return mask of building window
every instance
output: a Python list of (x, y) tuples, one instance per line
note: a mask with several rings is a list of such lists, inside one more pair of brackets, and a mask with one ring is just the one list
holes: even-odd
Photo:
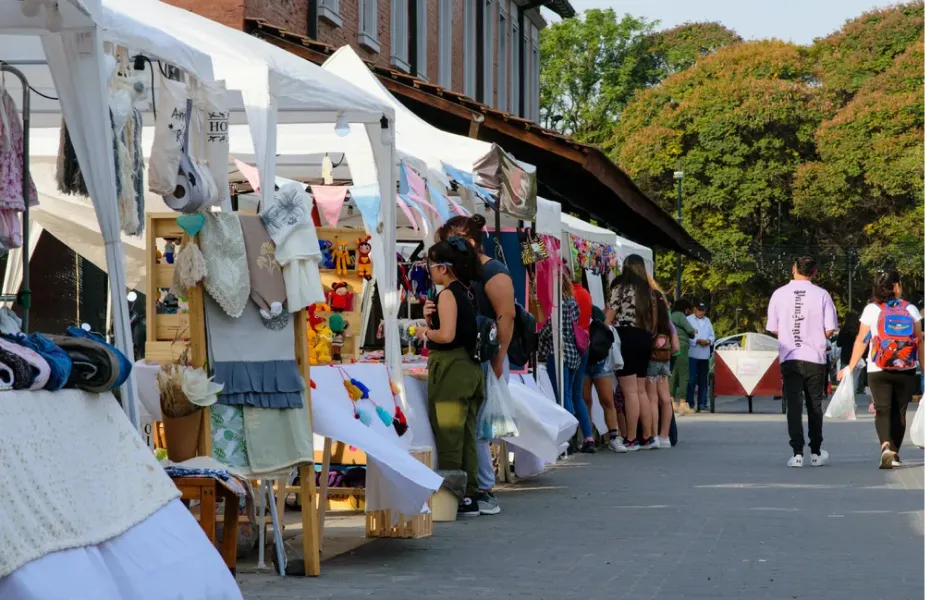
[(509, 21), (508, 16), (502, 6), (499, 7), (498, 30), (498, 66), (497, 89), (497, 109), (504, 111), (508, 111), (508, 106), (509, 58), (508, 50), (509, 44)]
[(390, 30), (391, 64), (398, 69), (406, 72), (410, 72), (410, 67), (408, 54), (409, 42), (408, 15), (408, 0), (390, 0), (390, 6), (391, 10), (390, 17)]
[(338, 27), (342, 27), (342, 19), (340, 13), (339, 0), (319, 0), (317, 5), (318, 11), (318, 17), (327, 21)]
[(530, 92), (533, 99), (532, 105), (533, 109), (531, 117), (535, 122), (539, 122), (539, 88), (540, 66), (538, 44), (538, 29), (535, 27), (532, 28), (532, 80), (533, 86)]
[[(515, 17), (512, 21), (510, 79), (511, 99), (510, 112), (522, 116), (520, 112), (520, 60), (522, 45), (523, 44), (519, 27), (518, 21)], [(515, 15), (519, 8), (515, 7)]]
[(377, 53), (380, 51), (380, 46), (377, 29), (378, 21), (378, 0), (360, 0), (358, 20), (359, 20), (358, 28), (359, 32), (358, 39), (360, 46)]
[(494, 78), (493, 63), (494, 33), (493, 31), (495, 22), (493, 13), (494, 5), (493, 0), (484, 0), (484, 29), (483, 41), (484, 45), (483, 56), (484, 60), (483, 73), (483, 97), (479, 100), (489, 106), (493, 105)]
[(426, 80), (427, 78), (427, 38), (428, 6), (429, 2), (426, 0), (411, 0), (416, 2), (416, 34), (415, 38), (416, 50), (416, 76)]
[(453, 39), (452, 22), (453, 0), (440, 0), (439, 7), (439, 24), (438, 33), (439, 37), (438, 44), (439, 49), (438, 68), (438, 83), (445, 88), (450, 89), (452, 86), (452, 53)]
[(476, 10), (475, 2), (464, 2), (464, 93), (469, 97), (474, 98), (476, 91)]

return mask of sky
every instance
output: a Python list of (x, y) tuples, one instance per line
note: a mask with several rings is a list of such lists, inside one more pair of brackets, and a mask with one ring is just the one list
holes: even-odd
[[(846, 20), (856, 17), (869, 10), (894, 5), (897, 1), (867, 0), (571, 0), (571, 4), (579, 14), (590, 8), (614, 8), (618, 14), (629, 13), (635, 16), (660, 21), (659, 29), (665, 29), (690, 21), (717, 21), (734, 30), (746, 40), (754, 39), (775, 38), (800, 44), (809, 44), (817, 37), (823, 37), (840, 28)], [(560, 20), (553, 13), (543, 8), (543, 15), (549, 21)]]

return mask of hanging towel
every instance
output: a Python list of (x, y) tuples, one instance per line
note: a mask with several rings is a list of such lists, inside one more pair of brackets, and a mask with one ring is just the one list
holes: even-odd
[(291, 319), (282, 329), (272, 330), (264, 327), (256, 305), (248, 303), (240, 318), (232, 319), (211, 298), (205, 297), (207, 331), (209, 343), (209, 359), (213, 369), (215, 383), (224, 385), (223, 392), (219, 395), (218, 403), (229, 405), (242, 405), (269, 408), (287, 408), (302, 407), (304, 388), (295, 359), (294, 342), (294, 328)]
[(237, 319), (244, 311), (251, 292), (249, 271), (243, 234), (238, 214), (221, 212), (205, 212), (205, 222), (199, 237), (199, 245), (206, 264), (206, 275), (203, 281), (206, 290), (229, 316)]
[(310, 208), (310, 197), (298, 182), (285, 183), (274, 196), (272, 205), (261, 207), (260, 216), (271, 238), (276, 245), (276, 260), (282, 266), (289, 312), (294, 313), (314, 303), (324, 302), (325, 298), (318, 267), (322, 257), (314, 224), (311, 219)]
[(251, 288), (250, 297), (259, 308), (265, 326), (272, 329), (282, 328), (289, 319), (289, 312), (285, 310), (286, 298), (286, 290), (281, 268), (276, 259), (276, 248), (259, 216), (255, 215), (239, 215), (246, 249)]
[(274, 472), (302, 463), (309, 463), (314, 461), (313, 439), (310, 413), (306, 406), (291, 409), (273, 410), (244, 406), (243, 414), (250, 466), (255, 474)]
[(246, 441), (243, 411), (241, 406), (228, 406), (217, 403), (210, 407), (212, 442), (212, 454), (213, 458), (224, 464), (234, 468), (246, 468), (250, 466)]

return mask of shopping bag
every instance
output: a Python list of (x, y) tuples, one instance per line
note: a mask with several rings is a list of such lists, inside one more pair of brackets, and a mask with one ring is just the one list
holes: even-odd
[(189, 124), (187, 102), (189, 95), (185, 83), (161, 78), (158, 93), (158, 107), (153, 144), (149, 160), (148, 184), (150, 192), (167, 197), (174, 193), (177, 184), (184, 134)]
[(855, 394), (854, 379), (853, 375), (850, 371), (846, 370), (844, 376), (831, 400), (825, 413), (825, 418), (852, 420), (856, 420), (855, 405)]
[(478, 438), (482, 440), (491, 440), (506, 437), (515, 437), (520, 434), (513, 418), (513, 400), (506, 380), (502, 381), (496, 377), (493, 371), (489, 369), (487, 376), (485, 404), (482, 409), (478, 426)]
[(608, 359), (608, 363), (609, 370), (615, 373), (623, 369), (624, 367), (624, 361), (621, 350), (621, 341), (616, 328), (611, 327), (614, 337), (614, 342), (611, 347)]
[(915, 412), (915, 416), (911, 425), (910, 436), (913, 444), (920, 448), (925, 448), (925, 410), (920, 403)]

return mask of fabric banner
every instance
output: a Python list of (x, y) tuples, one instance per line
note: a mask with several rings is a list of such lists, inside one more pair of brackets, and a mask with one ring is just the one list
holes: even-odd
[(419, 231), (418, 230), (418, 225), (411, 212), (410, 209), (403, 199), (401, 194), (396, 196), (396, 202), (402, 210), (409, 222), (415, 232)]
[(430, 196), (430, 199), (437, 213), (442, 221), (445, 222), (450, 219), (450, 212), (448, 200), (444, 194), (435, 186), (427, 182), (426, 188)]
[(348, 186), (332, 186), (312, 185), (311, 190), (316, 204), (330, 227), (336, 227), (349, 188)]
[(475, 181), (474, 174), (465, 172), (445, 163), (441, 162), (445, 173), (458, 183), (464, 186), (473, 184)]
[(406, 204), (420, 214), (421, 220), (421, 225), (423, 228), (425, 238), (429, 237), (429, 233), (432, 228), (430, 221), (422, 207), (411, 195), (400, 195), (402, 200), (404, 200)]
[(258, 169), (237, 159), (233, 159), (237, 168), (252, 187), (255, 193), (259, 193), (260, 189), (260, 177)]
[(379, 186), (376, 184), (350, 186), (349, 190), (351, 198), (362, 216), (365, 226), (368, 231), (375, 231), (379, 223), (380, 203)]
[(426, 184), (424, 179), (412, 168), (405, 168), (408, 186), (410, 188), (408, 194), (415, 199), (421, 200), (426, 199)]
[(410, 186), (407, 173), (409, 171), (403, 161), (399, 165), (399, 194), (407, 194), (410, 190)]

